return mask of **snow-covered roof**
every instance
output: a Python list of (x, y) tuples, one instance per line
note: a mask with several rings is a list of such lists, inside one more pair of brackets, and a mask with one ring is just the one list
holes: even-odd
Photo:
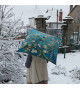
[(30, 19), (35, 18), (35, 19), (39, 18), (43, 18), (46, 19), (48, 18), (43, 16), (45, 15), (37, 15), (33, 17), (28, 18)]
[(72, 20), (74, 19), (70, 16), (68, 16), (63, 19), (64, 20), (70, 20), (68, 19)]
[[(51, 16), (49, 20), (46, 20), (46, 22), (57, 22), (57, 17), (54, 16), (56, 15), (52, 16)], [(58, 22), (60, 22), (59, 19)]]

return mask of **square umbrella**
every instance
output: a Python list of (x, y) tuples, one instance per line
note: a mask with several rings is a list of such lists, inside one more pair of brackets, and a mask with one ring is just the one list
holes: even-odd
[(61, 42), (61, 39), (57, 37), (43, 33), (34, 29), (30, 29), (27, 36), (23, 42), (22, 43), (21, 48), (18, 49), (17, 52), (24, 52), (32, 55), (37, 56), (44, 59), (48, 60), (55, 64), (56, 64), (57, 55), (59, 46)]

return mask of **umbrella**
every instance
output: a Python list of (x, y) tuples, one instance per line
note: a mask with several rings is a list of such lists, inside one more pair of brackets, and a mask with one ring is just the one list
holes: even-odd
[(48, 60), (55, 64), (56, 64), (57, 55), (59, 46), (61, 41), (61, 39), (57, 37), (43, 33), (34, 29), (30, 29), (27, 36), (23, 42), (22, 43), (21, 48), (18, 49), (17, 52), (24, 52), (32, 55), (37, 56), (44, 59)]

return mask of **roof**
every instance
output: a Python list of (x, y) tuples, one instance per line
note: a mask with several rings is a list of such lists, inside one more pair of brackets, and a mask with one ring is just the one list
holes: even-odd
[(41, 18), (46, 19), (46, 17), (38, 18), (40, 17), (38, 17), (32, 17), (28, 19), (30, 19), (34, 18), (35, 19), (43, 19)]
[(80, 6), (80, 5), (75, 5), (73, 9), (69, 12), (69, 14), (78, 6)]
[[(48, 19), (50, 20), (45, 21), (48, 23), (49, 21), (49, 23), (54, 22), (56, 23), (57, 21), (57, 17), (55, 17), (56, 15), (52, 16)], [(59, 19), (58, 17), (58, 22), (60, 22), (60, 23), (64, 21), (59, 21)]]
[(72, 16), (68, 16), (63, 19), (64, 20), (73, 20), (75, 18), (70, 17)]
[(35, 16), (28, 19), (30, 19), (34, 18), (35, 19), (43, 19), (41, 18), (46, 19), (48, 18), (46, 17), (45, 17), (42, 15), (37, 15), (39, 16)]

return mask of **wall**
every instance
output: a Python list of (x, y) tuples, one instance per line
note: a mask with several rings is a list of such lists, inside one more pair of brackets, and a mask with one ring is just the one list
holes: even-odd
[(68, 25), (66, 34), (68, 35), (66, 35), (67, 39), (67, 45), (69, 45), (71, 51), (71, 49), (73, 49), (71, 45), (70, 44), (70, 39), (72, 32), (79, 32), (80, 22), (80, 6), (78, 5), (77, 4), (71, 12), (70, 14), (69, 12), (69, 16), (70, 16), (75, 19), (71, 22), (73, 23), (67, 22)]
[[(56, 25), (56, 23), (47, 23), (47, 28), (57, 29), (56, 28), (57, 23)], [(58, 28), (61, 29), (62, 24), (60, 23), (58, 23), (58, 24)]]
[(71, 19), (67, 19), (69, 20), (65, 20), (67, 25), (65, 26), (63, 26), (63, 34), (62, 38), (63, 46), (65, 45), (70, 47), (68, 49), (67, 47), (67, 51), (68, 53), (71, 49), (70, 40), (71, 34), (73, 31), (73, 24)]
[(30, 18), (29, 20), (30, 24), (30, 28), (31, 27), (35, 29), (36, 29), (36, 23), (34, 18)]
[(75, 33), (75, 31), (79, 32), (79, 28), (80, 20), (80, 6), (78, 5), (77, 4), (73, 10), (69, 15), (74, 18), (74, 22), (73, 25), (74, 23), (73, 27)]
[(29, 19), (30, 23), (30, 27), (38, 30), (42, 32), (46, 33), (46, 20), (45, 22), (46, 18), (31, 18)]
[(36, 18), (36, 29), (42, 32), (46, 33), (46, 21), (45, 20), (47, 19), (43, 18)]

